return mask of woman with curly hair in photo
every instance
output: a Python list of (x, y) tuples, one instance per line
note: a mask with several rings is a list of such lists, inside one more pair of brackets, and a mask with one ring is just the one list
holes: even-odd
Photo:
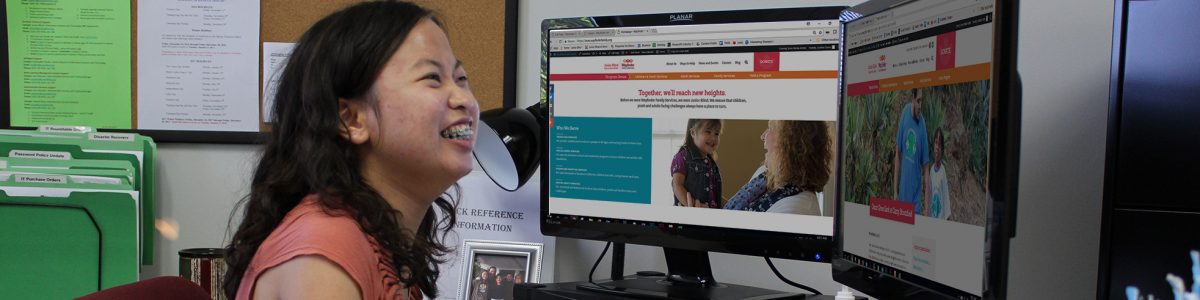
[(822, 216), (821, 206), (816, 193), (821, 191), (830, 178), (832, 153), (827, 121), (805, 121), (771, 120), (761, 136), (766, 151), (764, 165), (758, 169), (748, 182), (733, 196), (724, 208), (734, 210), (761, 211)]

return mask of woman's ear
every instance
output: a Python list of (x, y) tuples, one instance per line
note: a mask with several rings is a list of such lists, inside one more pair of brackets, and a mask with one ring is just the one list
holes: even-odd
[(338, 113), (341, 121), (340, 131), (341, 137), (353, 144), (362, 144), (368, 141), (370, 136), (369, 131), (369, 122), (368, 118), (371, 114), (367, 111), (368, 107), (361, 102), (338, 98), (339, 109)]

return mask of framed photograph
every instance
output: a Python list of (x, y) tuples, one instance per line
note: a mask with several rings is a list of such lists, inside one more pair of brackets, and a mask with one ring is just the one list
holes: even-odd
[(528, 243), (497, 241), (473, 240), (464, 240), (462, 247), (462, 271), (458, 295), (458, 299), (467, 300), (487, 300), (498, 299), (509, 300), (513, 299), (513, 288), (515, 284), (540, 281), (541, 254), (543, 247), (541, 243)]

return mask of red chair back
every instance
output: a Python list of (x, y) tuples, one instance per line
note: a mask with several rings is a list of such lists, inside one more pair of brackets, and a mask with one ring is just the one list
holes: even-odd
[(194, 283), (181, 277), (175, 276), (161, 276), (103, 290), (77, 298), (81, 300), (109, 300), (126, 299), (130, 300), (149, 299), (207, 300), (211, 300), (206, 291)]

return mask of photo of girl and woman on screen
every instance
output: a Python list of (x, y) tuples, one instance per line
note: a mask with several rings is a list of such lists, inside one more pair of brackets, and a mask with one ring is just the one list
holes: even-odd
[(988, 80), (878, 93), (847, 97), (842, 116), (843, 130), (842, 190), (848, 202), (868, 205), (871, 198), (886, 198), (913, 204), (916, 215), (980, 226), (986, 221), (985, 208), (987, 173), (989, 110)]
[[(677, 206), (717, 209), (814, 215), (831, 215), (819, 194), (823, 192), (832, 175), (833, 143), (832, 137), (833, 121), (689, 119), (687, 123), (684, 140), (670, 162), (671, 190)], [(729, 144), (722, 147), (722, 138)]]

